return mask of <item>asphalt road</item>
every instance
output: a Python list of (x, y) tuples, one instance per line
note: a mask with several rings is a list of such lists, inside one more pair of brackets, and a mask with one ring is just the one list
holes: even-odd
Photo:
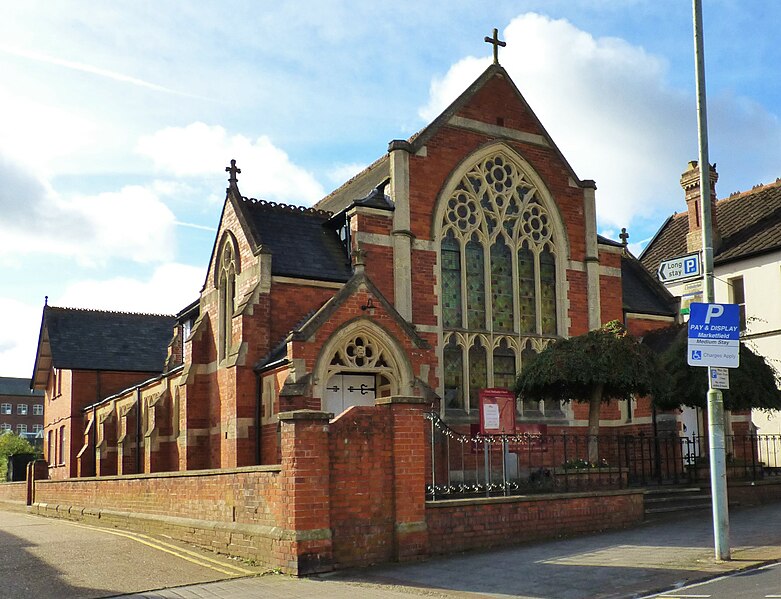
[(781, 599), (781, 563), (776, 563), (767, 566), (719, 578), (709, 581), (656, 595), (657, 599), (736, 599)]
[(180, 585), (219, 580), (255, 574), (259, 571), (243, 563), (172, 541), (113, 529), (102, 529), (64, 521), (0, 510), (0, 597), (17, 599), (24, 597), (51, 598), (92, 598), (139, 592)]

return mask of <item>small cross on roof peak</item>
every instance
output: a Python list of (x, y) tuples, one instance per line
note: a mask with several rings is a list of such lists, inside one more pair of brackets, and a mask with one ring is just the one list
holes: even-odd
[(236, 166), (236, 160), (231, 158), (230, 166), (226, 167), (225, 171), (230, 173), (229, 179), (229, 183), (233, 184), (237, 183), (237, 179), (236, 175), (241, 173), (241, 169)]
[(506, 47), (506, 41), (499, 40), (498, 33), (498, 29), (494, 27), (492, 37), (485, 36), (484, 41), (493, 45), (493, 64), (499, 64), (498, 57), (498, 47)]

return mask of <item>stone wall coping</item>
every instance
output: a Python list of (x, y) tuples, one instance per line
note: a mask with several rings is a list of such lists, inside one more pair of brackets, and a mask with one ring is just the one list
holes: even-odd
[(278, 415), (278, 420), (283, 421), (312, 420), (323, 420), (328, 421), (332, 419), (334, 415), (331, 413), (315, 410), (302, 409), (293, 411), (281, 412)]
[(566, 500), (582, 498), (594, 498), (632, 495), (643, 496), (644, 492), (643, 488), (624, 489), (609, 491), (599, 491), (524, 495), (493, 497), (482, 497), (455, 499), (445, 499), (433, 501), (426, 500), (426, 508), (439, 508), (458, 507), (474, 505), (475, 506), (510, 503), (522, 503), (538, 501), (545, 501)]
[(390, 396), (388, 397), (375, 398), (375, 405), (409, 404), (414, 405), (429, 405), (431, 402), (422, 397), (412, 396)]
[(124, 475), (116, 475), (60, 479), (35, 479), (35, 485), (66, 482), (71, 483), (132, 480), (145, 479), (189, 477), (198, 477), (224, 475), (258, 472), (279, 473), (282, 469), (282, 465), (256, 465), (254, 466), (249, 466), (226, 469), (208, 469), (181, 471), (174, 471)]
[[(257, 536), (277, 540), (301, 541), (316, 540), (327, 540), (331, 538), (331, 529), (319, 529), (299, 531), (284, 529), (280, 527), (248, 523), (228, 522), (196, 519), (177, 516), (99, 508), (87, 508), (76, 506), (41, 502), (37, 502), (27, 508), (27, 512), (50, 515), (63, 515), (60, 517), (82, 519), (86, 516), (105, 521), (112, 518), (125, 520), (129, 523), (138, 522), (155, 522), (185, 528), (223, 531), (243, 534), (249, 536)], [(113, 526), (109, 522), (108, 527)]]

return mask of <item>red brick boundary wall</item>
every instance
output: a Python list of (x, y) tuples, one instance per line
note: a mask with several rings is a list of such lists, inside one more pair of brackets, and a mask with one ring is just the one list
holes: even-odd
[[(379, 398), (373, 407), (354, 407), (332, 420), (329, 413), (307, 410), (280, 413), (281, 461), (279, 465), (59, 480), (36, 480), (31, 493), (31, 512), (97, 524), (164, 534), (225, 553), (250, 558), (290, 574), (301, 575), (369, 564), (424, 558), (428, 556), (622, 527), (640, 523), (643, 517), (642, 489), (502, 498), (479, 498), (430, 502), (425, 499), (426, 469), (429, 435), (424, 413), (429, 407), (422, 399), (410, 397)], [(12, 486), (0, 485), (0, 500), (24, 501), (25, 484), (17, 483)]]
[(0, 484), (0, 505), (7, 504), (9, 505), (3, 507), (11, 507), (13, 504), (22, 507), (26, 504), (27, 492), (27, 482), (5, 482)]
[(643, 489), (533, 496), (504, 497), (428, 502), (426, 506), (430, 554), (442, 554), (484, 548), (626, 527), (642, 522), (644, 514)]

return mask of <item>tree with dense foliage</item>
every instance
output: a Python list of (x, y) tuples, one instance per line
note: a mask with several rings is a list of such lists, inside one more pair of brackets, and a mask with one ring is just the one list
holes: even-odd
[[(683, 324), (651, 333), (644, 338), (643, 343), (659, 354), (660, 365), (674, 393), (654, 398), (655, 404), (664, 410), (683, 406), (707, 408), (708, 369), (704, 367), (689, 366), (687, 362), (687, 349), (688, 343), (687, 326)], [(774, 410), (781, 409), (781, 394), (778, 373), (762, 356), (755, 353), (742, 341), (739, 350), (739, 368), (729, 368), (730, 389), (722, 391), (725, 409), (734, 411), (751, 409)]]
[(10, 431), (0, 434), (0, 481), (5, 481), (6, 479), (9, 457), (18, 454), (38, 454), (36, 450), (26, 439), (22, 438)]
[(614, 399), (627, 399), (632, 395), (664, 394), (663, 378), (658, 376), (656, 356), (651, 350), (638, 342), (619, 321), (611, 321), (600, 328), (579, 336), (556, 341), (547, 347), (525, 366), (516, 383), (515, 393), (524, 399), (535, 400), (551, 399), (556, 400), (572, 400), (589, 404), (589, 461), (595, 464), (598, 460), (598, 439), (601, 403)]

